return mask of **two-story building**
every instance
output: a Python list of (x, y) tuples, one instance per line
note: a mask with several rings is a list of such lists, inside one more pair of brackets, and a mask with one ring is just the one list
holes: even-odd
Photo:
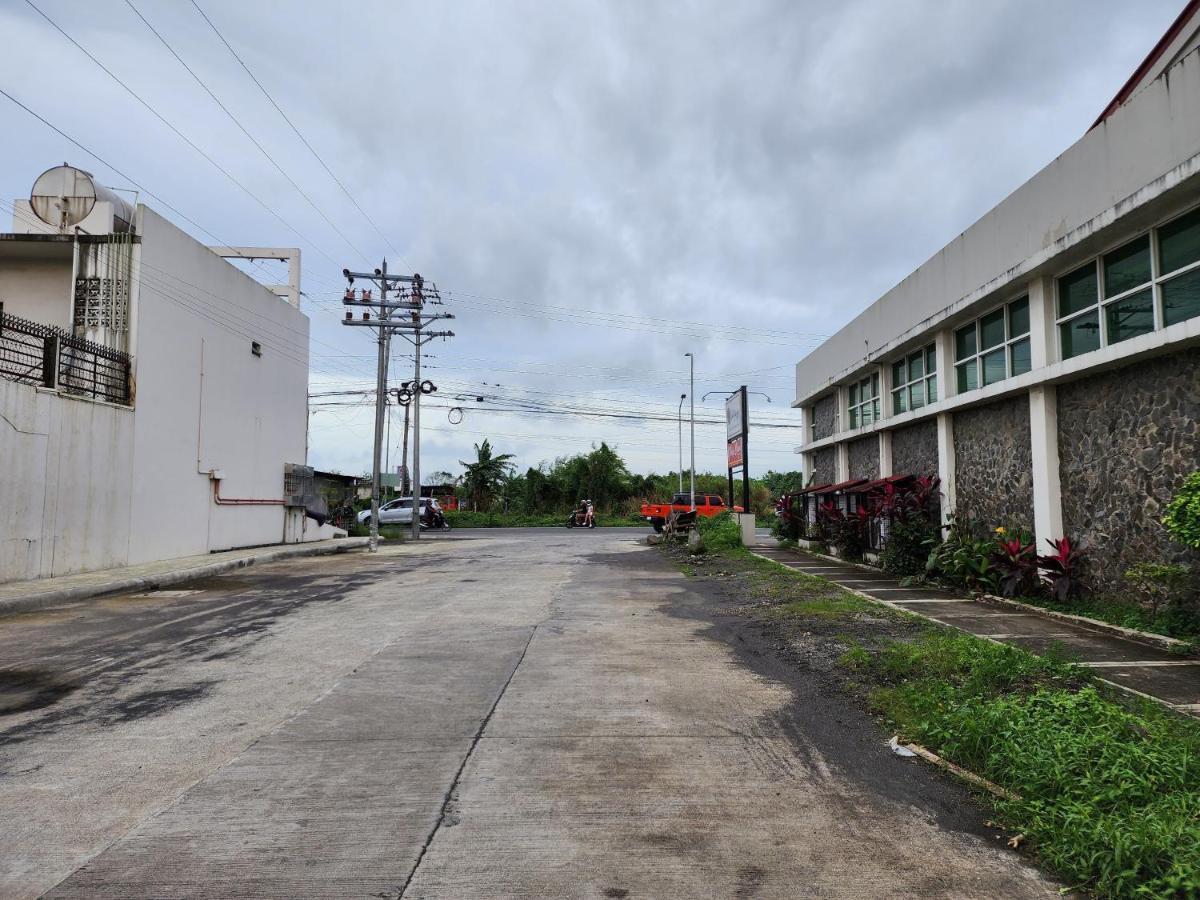
[(1084, 137), (796, 365), (796, 406), (804, 411), (804, 467), (815, 485), (898, 474), (940, 475), (943, 518), (955, 515), (987, 527), (1017, 525), (1032, 528), (1043, 551), (1046, 539), (1069, 535), (1087, 545), (1095, 586), (1113, 586), (1135, 561), (1185, 558), (1161, 527), (1162, 510), (1184, 478), (1197, 469), (1197, 421), (1200, 416), (1200, 2), (1193, 0)]
[[(15, 201), (12, 231), (0, 237), (0, 581), (53, 576), (243, 547), (310, 540), (334, 535), (305, 514), (311, 494), (311, 470), (306, 468), (309, 319), (299, 310), (299, 251), (207, 247), (144, 205), (130, 205), (80, 170), (62, 165), (39, 177), (30, 199)], [(270, 289), (226, 260), (232, 256), (285, 259), (291, 264), (289, 283)]]

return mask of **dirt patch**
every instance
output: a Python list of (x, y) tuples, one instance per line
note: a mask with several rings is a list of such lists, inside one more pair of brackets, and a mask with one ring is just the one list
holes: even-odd
[(0, 670), (0, 715), (7, 715), (40, 709), (51, 705), (79, 688), (79, 682), (63, 678), (51, 671), (31, 669)]
[[(993, 843), (999, 832), (985, 824), (993, 814), (960, 783), (939, 771), (896, 757), (886, 744), (890, 735), (867, 709), (868, 686), (861, 685), (853, 668), (841, 664), (841, 659), (857, 645), (867, 647), (890, 640), (912, 639), (930, 627), (926, 622), (849, 594), (826, 580), (783, 569), (757, 557), (689, 556), (684, 548), (664, 547), (653, 553), (603, 555), (603, 562), (660, 573), (668, 566), (685, 572), (688, 590), (663, 606), (664, 613), (704, 624), (704, 634), (731, 647), (738, 662), (757, 675), (788, 686), (795, 700), (762, 728), (793, 734), (795, 752), (802, 759), (814, 752), (843, 778), (870, 794), (910, 807), (943, 829), (974, 835)], [(740, 896), (753, 896), (770, 874), (746, 873)]]
[(146, 691), (118, 700), (109, 712), (108, 720), (113, 723), (124, 723), (162, 714), (202, 698), (209, 693), (215, 682), (200, 682), (185, 687)]

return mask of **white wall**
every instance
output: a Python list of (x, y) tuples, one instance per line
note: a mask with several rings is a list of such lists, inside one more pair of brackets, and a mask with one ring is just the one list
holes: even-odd
[(0, 300), (6, 313), (42, 324), (57, 326), (69, 330), (71, 326), (73, 295), (72, 273), (73, 265), (73, 242), (4, 240), (0, 244)]
[(864, 345), (871, 355), (902, 348), (963, 300), (970, 306), (989, 301), (987, 295), (1018, 279), (1026, 280), (1035, 267), (1030, 261), (1049, 259), (1066, 249), (1065, 242), (1088, 237), (1077, 233), (1091, 222), (1101, 227), (1170, 191), (1197, 194), (1200, 174), (1200, 52), (1193, 52), (1089, 133), (796, 365), (797, 403), (804, 403), (865, 365)]
[[(130, 563), (284, 541), (284, 506), (217, 506), (209, 470), (223, 472), (222, 497), (282, 500), (284, 462), (304, 463), (306, 456), (308, 347), (308, 318), (151, 210), (139, 206), (138, 276), (134, 295), (136, 408)], [(262, 344), (262, 357), (251, 354), (252, 340)]]
[(133, 452), (133, 412), (128, 409), (74, 398), (0, 378), (0, 508), (4, 520), (0, 530), (0, 581), (46, 577), (124, 565), (128, 553)]

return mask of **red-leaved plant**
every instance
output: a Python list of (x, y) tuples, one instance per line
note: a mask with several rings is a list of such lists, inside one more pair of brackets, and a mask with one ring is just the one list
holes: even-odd
[(1047, 539), (1055, 551), (1051, 554), (1037, 556), (1037, 564), (1041, 571), (1041, 577), (1053, 598), (1061, 603), (1078, 598), (1082, 591), (1081, 572), (1084, 562), (1084, 551), (1072, 543), (1068, 537), (1056, 540)]
[(1039, 581), (1038, 562), (1032, 536), (1022, 530), (1010, 538), (1001, 529), (997, 529), (998, 535), (995, 549), (991, 555), (992, 566), (998, 577), (997, 586), (1002, 595), (1008, 597), (1030, 594), (1036, 590)]

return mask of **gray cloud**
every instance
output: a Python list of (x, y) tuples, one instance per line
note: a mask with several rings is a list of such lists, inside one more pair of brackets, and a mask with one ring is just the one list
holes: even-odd
[[(327, 254), (304, 245), (306, 289), (314, 301), (332, 301), (342, 265), (367, 265), (385, 253), (464, 293), (453, 343), (430, 349), (445, 394), (485, 382), (608, 407), (613, 401), (673, 412), (687, 375), (684, 351), (696, 351), (705, 390), (736, 385), (740, 371), (776, 401), (755, 414), (786, 419), (792, 364), (812, 343), (782, 333), (831, 333), (1078, 138), (1178, 11), (1179, 0), (1075, 2), (798, 2), (352, 4), (202, 2), (207, 12), (402, 252), (397, 259), (279, 120), (189, 4), (140, 2), (138, 6), (369, 258), (359, 261), (229, 122), (121, 2), (37, 1), (68, 30)], [(200, 159), (25, 6), (10, 0), (0, 14), (10, 50), (0, 61), (0, 84), (228, 241), (292, 245), (298, 239)], [(426, 468), (449, 468), (487, 433), (528, 466), (608, 437), (641, 469), (668, 470), (676, 460), (674, 424), (598, 422), (471, 413), (457, 431), (431, 409)], [(108, 174), (11, 105), (0, 108), (5, 140), (0, 192), (22, 197), (38, 171), (65, 158)], [(314, 384), (366, 384), (373, 370), (367, 336), (338, 327), (336, 306), (313, 302)], [(313, 418), (312, 456), (320, 464), (358, 470), (369, 461), (369, 409), (320, 410)], [(767, 344), (736, 341), (720, 328), (707, 336), (582, 325), (558, 307), (752, 327)], [(761, 432), (760, 466), (791, 467), (798, 434)], [(707, 469), (721, 467), (720, 430), (707, 430), (699, 460)]]

